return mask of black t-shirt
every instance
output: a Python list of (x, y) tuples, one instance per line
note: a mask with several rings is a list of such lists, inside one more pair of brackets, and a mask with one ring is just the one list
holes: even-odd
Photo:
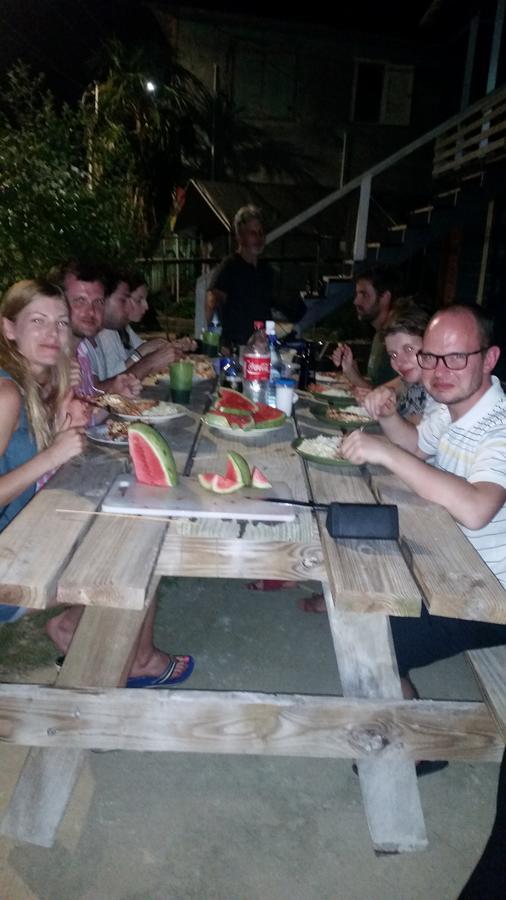
[(245, 344), (253, 332), (253, 321), (264, 321), (272, 318), (271, 308), (273, 285), (273, 271), (269, 263), (263, 260), (258, 260), (256, 267), (246, 261), (237, 253), (224, 259), (212, 273), (209, 289), (221, 291), (227, 295), (221, 310), (221, 319), (223, 331), (223, 340), (225, 344)]

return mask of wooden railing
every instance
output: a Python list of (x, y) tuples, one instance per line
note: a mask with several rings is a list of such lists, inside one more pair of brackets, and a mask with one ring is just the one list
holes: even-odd
[(433, 168), (433, 176), (437, 177), (476, 162), (506, 155), (506, 86), (492, 94), (484, 97), (477, 108), (476, 104), (468, 111), (463, 114), (460, 121), (436, 139)]
[[(359, 204), (356, 223), (353, 259), (357, 261), (365, 259), (366, 253), (366, 240), (372, 182), (375, 177), (393, 166), (417, 150), (433, 141), (442, 142), (452, 139), (453, 162), (444, 164), (452, 168), (456, 167), (455, 159), (459, 160), (459, 165), (463, 165), (462, 159), (470, 157), (458, 156), (467, 152), (466, 141), (470, 139), (473, 129), (470, 123), (479, 128), (479, 135), (475, 136), (477, 148), (474, 152), (479, 152), (485, 157), (505, 147), (506, 124), (500, 120), (506, 109), (506, 87), (503, 86), (472, 105), (464, 112), (460, 112), (400, 149), (286, 222), (277, 227), (266, 235), (266, 243), (269, 244), (297, 227), (355, 190), (360, 190)], [(463, 132), (469, 128), (469, 134), (467, 138)]]

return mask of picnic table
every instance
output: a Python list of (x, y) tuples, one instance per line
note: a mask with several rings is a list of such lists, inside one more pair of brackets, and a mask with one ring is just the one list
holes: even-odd
[[(250, 522), (122, 517), (96, 514), (113, 479), (129, 467), (128, 454), (114, 448), (93, 446), (61, 469), (0, 536), (0, 601), (42, 610), (56, 603), (84, 605), (85, 610), (54, 687), (1, 684), (0, 689), (0, 736), (3, 742), (29, 746), (30, 750), (2, 822), (0, 832), (16, 839), (51, 847), (88, 749), (93, 748), (345, 758), (357, 760), (364, 805), (374, 849), (393, 852), (424, 848), (427, 841), (414, 764), (415, 759), (499, 761), (506, 736), (506, 701), (504, 689), (505, 648), (468, 654), (483, 689), (484, 702), (403, 700), (392, 642), (389, 615), (419, 616), (423, 601), (431, 613), (506, 622), (505, 591), (443, 508), (421, 501), (399, 481), (379, 468), (331, 467), (304, 462), (290, 444), (298, 434), (316, 435), (315, 422), (303, 408), (280, 429), (236, 439), (203, 426), (194, 442), (207, 392), (195, 390), (192, 411), (161, 428), (172, 445), (179, 472), (224, 471), (227, 451), (237, 448), (273, 482), (287, 482), (296, 500), (397, 503), (400, 522), (400, 540), (333, 540), (325, 529), (325, 514), (300, 509), (294, 522)], [(343, 694), (334, 696), (291, 695), (225, 691), (123, 689), (148, 605), (162, 576), (321, 581)]]

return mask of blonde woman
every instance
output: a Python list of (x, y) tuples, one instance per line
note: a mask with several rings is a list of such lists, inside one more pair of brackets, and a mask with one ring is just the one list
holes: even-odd
[[(76, 407), (72, 405), (70, 389), (70, 369), (67, 355), (70, 330), (67, 304), (59, 288), (43, 280), (26, 280), (14, 284), (5, 294), (0, 307), (1, 320), (0, 337), (0, 502), (0, 531), (4, 529), (35, 493), (37, 485), (46, 474), (82, 452), (85, 440), (81, 428), (71, 424), (72, 409), (76, 416)], [(12, 621), (24, 614), (25, 609), (10, 606), (0, 606), (0, 621)]]
[[(70, 371), (68, 358), (70, 334), (68, 305), (60, 288), (43, 280), (26, 280), (14, 284), (5, 294), (0, 307), (0, 483), (0, 532), (29, 501), (46, 473), (57, 468), (83, 451), (85, 440), (82, 427), (86, 419), (86, 405), (72, 397)], [(168, 687), (186, 680), (193, 671), (194, 662), (191, 656), (171, 656), (154, 647), (152, 633), (155, 609), (153, 603), (146, 616), (127, 686), (150, 688)], [(82, 613), (82, 607), (75, 605), (49, 620), (46, 628), (50, 638), (61, 653), (67, 651)], [(0, 604), (0, 623), (13, 622), (28, 612), (26, 608)]]

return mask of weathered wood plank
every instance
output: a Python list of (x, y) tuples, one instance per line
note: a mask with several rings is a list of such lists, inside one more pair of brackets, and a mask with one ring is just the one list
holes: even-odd
[(85, 534), (94, 519), (83, 515), (66, 518), (55, 511), (60, 507), (92, 512), (97, 509), (112, 479), (124, 469), (125, 462), (118, 455), (104, 456), (91, 452), (64, 467), (9, 525), (0, 535), (0, 602), (26, 606), (36, 609), (42, 609), (54, 603), (58, 578), (75, 550), (76, 545)]
[(396, 503), (399, 508), (399, 518), (402, 543), (411, 568), (424, 594), (430, 613), (437, 615), (494, 622), (506, 622), (506, 592), (446, 510), (435, 504), (430, 504), (418, 497), (393, 475), (371, 473), (372, 486), (382, 501)]
[(369, 759), (395, 761), (408, 758), (498, 760), (504, 746), (485, 703), (465, 702), (348, 699), (340, 697), (268, 694), (240, 692), (173, 691), (169, 692), (100, 690), (92, 691), (14, 685), (0, 687), (0, 741), (54, 748), (64, 746), (71, 748), (95, 747), (140, 750)]
[[(47, 749), (32, 747), (27, 757), (0, 827), (0, 834), (46, 847), (53, 845), (60, 822), (64, 814), (84, 760), (84, 749)], [(66, 688), (77, 685), (112, 687), (124, 683), (147, 610), (125, 611), (119, 616), (117, 611), (86, 608), (81, 619), (57, 682), (58, 687)], [(148, 595), (149, 599), (159, 582), (156, 578), (150, 585)], [(33, 685), (28, 687), (30, 692), (36, 691)]]
[(466, 655), (473, 669), (490, 710), (496, 721), (504, 740), (506, 741), (506, 645), (482, 650), (469, 651)]
[[(144, 609), (147, 588), (150, 581), (167, 526), (166, 522), (118, 517), (111, 518), (96, 518), (59, 581), (57, 595), (58, 603), (117, 607), (123, 609)], [(72, 521), (72, 515), (61, 514)]]
[(269, 577), (283, 580), (324, 580), (326, 576), (321, 545), (279, 541), (269, 542), (240, 539), (223, 539), (208, 537), (200, 538), (168, 534), (164, 538), (156, 566), (156, 574), (196, 577), (243, 578), (264, 578), (267, 572)]
[[(388, 616), (375, 614), (365, 616), (353, 613), (346, 613), (336, 608), (329, 588), (324, 586), (324, 592), (344, 696), (361, 698), (401, 699), (402, 694)], [(425, 848), (427, 840), (414, 763), (400, 759), (393, 765), (391, 760), (382, 758), (357, 762), (366, 815), (374, 847), (385, 852), (401, 852)], [(379, 748), (383, 742), (380, 736), (372, 735), (371, 748)]]
[[(359, 540), (335, 540), (330, 537), (325, 526), (325, 514), (319, 514), (320, 533), (327, 569), (327, 576), (336, 602), (340, 608), (352, 611), (373, 613), (382, 612), (392, 615), (414, 616), (419, 615), (422, 601), (420, 591), (407, 565), (397, 541)], [(315, 499), (319, 502), (344, 502), (367, 503), (376, 501), (360, 471), (355, 467), (331, 470), (332, 476), (313, 466), (308, 466), (308, 474)]]

